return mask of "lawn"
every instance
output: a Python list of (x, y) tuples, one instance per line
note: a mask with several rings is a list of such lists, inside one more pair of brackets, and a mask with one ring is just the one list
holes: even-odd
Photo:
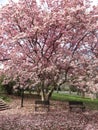
[(9, 96), (8, 96), (5, 94), (0, 94), (0, 99), (2, 99), (7, 102), (11, 101), (10, 100)]
[(98, 110), (98, 99), (93, 99), (93, 100), (90, 98), (85, 98), (78, 95), (73, 95), (61, 93), (53, 93), (52, 98), (50, 99), (60, 101), (66, 101), (64, 102), (69, 101), (83, 101), (87, 108), (89, 109), (93, 109)]
[[(73, 101), (83, 101), (83, 102), (85, 105), (87, 109), (94, 110), (98, 110), (98, 99), (95, 99), (93, 100), (89, 98), (85, 98), (78, 95), (72, 95), (64, 93), (60, 93), (54, 92), (52, 95), (51, 100), (64, 102)], [(5, 95), (1, 96), (0, 97), (0, 98), (8, 102), (10, 101), (10, 97), (9, 97)], [(31, 97), (34, 99), (39, 98), (37, 97), (36, 96), (33, 92), (33, 94), (31, 94)], [(30, 98), (30, 97), (29, 93), (26, 93), (25, 96), (25, 98)]]

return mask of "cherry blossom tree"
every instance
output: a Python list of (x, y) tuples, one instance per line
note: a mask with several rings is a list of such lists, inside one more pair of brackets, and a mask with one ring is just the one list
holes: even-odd
[[(5, 68), (4, 71), (7, 75), (7, 79), (13, 78), (13, 80), (17, 81), (17, 86), (24, 88), (31, 87), (33, 86), (39, 89), (41, 94), (42, 100), (49, 100), (54, 89), (56, 87), (66, 82), (67, 81), (71, 81), (74, 77), (75, 74), (77, 77), (81, 77), (82, 75), (87, 76), (86, 71), (87, 71), (87, 67), (92, 60), (93, 56), (97, 57), (97, 49), (98, 45), (97, 44), (98, 40), (97, 33), (98, 23), (97, 21), (98, 17), (97, 15), (98, 11), (96, 7), (95, 7), (90, 10), (90, 5), (89, 1), (79, 0), (71, 0), (73, 1), (65, 0), (66, 1), (60, 0), (52, 0), (40, 1), (40, 5), (37, 4), (35, 0), (20, 0), (17, 4), (12, 1), (7, 5), (3, 7), (0, 12), (0, 41), (1, 53), (4, 60), (7, 59), (4, 63)], [(79, 84), (78, 80), (77, 81)]]

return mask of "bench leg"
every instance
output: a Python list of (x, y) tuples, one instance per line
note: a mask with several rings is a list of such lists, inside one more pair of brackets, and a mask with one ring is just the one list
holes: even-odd
[(37, 109), (35, 105), (35, 107), (35, 112)]
[(69, 107), (69, 111), (71, 112), (72, 111), (72, 107)]
[(82, 108), (82, 112), (85, 112), (85, 108)]
[(48, 106), (48, 113), (50, 110), (50, 106)]

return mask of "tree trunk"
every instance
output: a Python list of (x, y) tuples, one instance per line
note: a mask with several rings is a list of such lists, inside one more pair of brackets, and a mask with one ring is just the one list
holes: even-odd
[(41, 100), (44, 101), (45, 101), (45, 94), (42, 90), (41, 95)]
[(21, 107), (23, 107), (23, 103), (24, 97), (24, 90), (22, 88), (21, 93)]
[(81, 95), (81, 92), (78, 88), (77, 91), (77, 95)]
[(71, 88), (69, 86), (69, 93), (71, 96)]
[(41, 100), (44, 101), (49, 101), (54, 90), (54, 86), (52, 89), (48, 91), (48, 93), (45, 92), (47, 91), (42, 90), (41, 93)]
[(84, 91), (81, 92), (82, 94), (83, 99), (85, 96), (85, 92)]

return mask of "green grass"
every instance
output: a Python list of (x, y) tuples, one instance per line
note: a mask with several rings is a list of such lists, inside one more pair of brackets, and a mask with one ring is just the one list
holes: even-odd
[(52, 98), (54, 100), (67, 101), (73, 101), (71, 100), (76, 101), (87, 101), (88, 102), (92, 100), (89, 98), (84, 98), (78, 95), (73, 95), (61, 93), (53, 93)]
[(53, 93), (51, 100), (52, 99), (53, 100), (64, 101), (68, 102), (66, 101), (83, 101), (86, 106), (87, 109), (97, 109), (98, 111), (98, 99), (95, 99), (93, 100), (89, 98), (84, 98), (80, 96), (76, 95), (72, 95), (66, 94), (62, 93), (64, 94), (60, 93)]
[(9, 102), (10, 100), (10, 98), (6, 95), (0, 95), (0, 99), (4, 100), (5, 102)]

